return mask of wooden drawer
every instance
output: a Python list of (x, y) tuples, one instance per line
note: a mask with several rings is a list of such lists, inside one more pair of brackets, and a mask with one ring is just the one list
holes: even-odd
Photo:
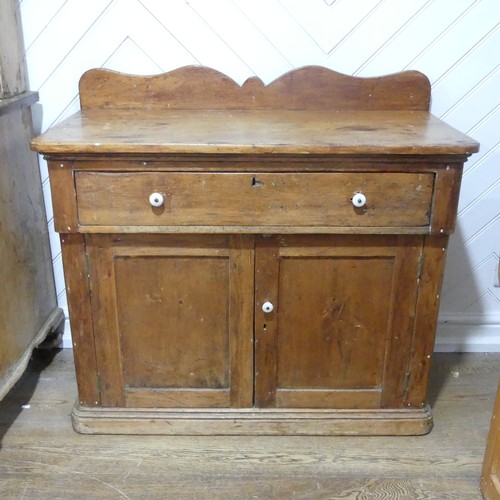
[[(434, 177), (433, 173), (353, 173), (347, 172), (325, 173), (212, 173), (158, 172), (119, 172), (107, 173), (78, 170), (75, 174), (79, 225), (84, 226), (165, 226), (290, 227), (424, 227), (429, 226)], [(352, 198), (357, 191), (366, 195), (366, 205), (360, 208), (353, 207)], [(163, 196), (164, 202), (159, 208), (150, 204), (150, 195), (156, 192)]]

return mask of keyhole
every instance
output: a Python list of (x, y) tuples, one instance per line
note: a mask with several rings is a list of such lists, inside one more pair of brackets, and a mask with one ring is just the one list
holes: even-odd
[(256, 177), (252, 177), (252, 184), (251, 182), (252, 187), (260, 187), (264, 185), (264, 183), (263, 182), (256, 179)]

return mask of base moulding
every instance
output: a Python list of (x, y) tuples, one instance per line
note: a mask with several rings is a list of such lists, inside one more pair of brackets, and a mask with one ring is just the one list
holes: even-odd
[(346, 410), (257, 409), (191, 409), (127, 408), (93, 407), (82, 406), (77, 403), (72, 411), (72, 420), (75, 431), (85, 434), (139, 434), (162, 435), (420, 435), (427, 434), (432, 429), (433, 421), (430, 407), (401, 409)]

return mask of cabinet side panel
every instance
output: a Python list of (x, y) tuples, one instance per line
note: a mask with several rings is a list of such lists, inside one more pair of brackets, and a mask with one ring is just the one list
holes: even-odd
[(86, 257), (84, 235), (76, 234), (61, 234), (61, 245), (70, 320), (79, 399), (81, 405), (90, 406), (98, 405), (100, 401), (93, 326), (88, 271)]
[(429, 236), (424, 239), (423, 257), (416, 312), (415, 327), (413, 335), (412, 355), (408, 370), (409, 374), (407, 392), (407, 406), (416, 407), (422, 407), (426, 404), (425, 400), (426, 396), (431, 359), (434, 348), (435, 335), (438, 315), (440, 294), (445, 262), (448, 236)]

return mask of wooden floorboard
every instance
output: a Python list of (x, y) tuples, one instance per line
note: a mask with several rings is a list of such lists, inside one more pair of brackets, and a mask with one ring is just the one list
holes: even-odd
[(473, 500), (482, 498), (478, 486), (487, 433), (500, 372), (500, 354), (439, 354), (435, 356), (431, 379), (430, 398), (434, 413), (435, 425), (430, 435), (414, 437), (228, 437), (108, 436), (79, 435), (72, 430), (70, 416), (76, 393), (71, 349), (66, 349), (53, 354), (48, 353), (35, 355), (26, 374), (0, 404), (0, 499), (270, 499), (434, 499)]

